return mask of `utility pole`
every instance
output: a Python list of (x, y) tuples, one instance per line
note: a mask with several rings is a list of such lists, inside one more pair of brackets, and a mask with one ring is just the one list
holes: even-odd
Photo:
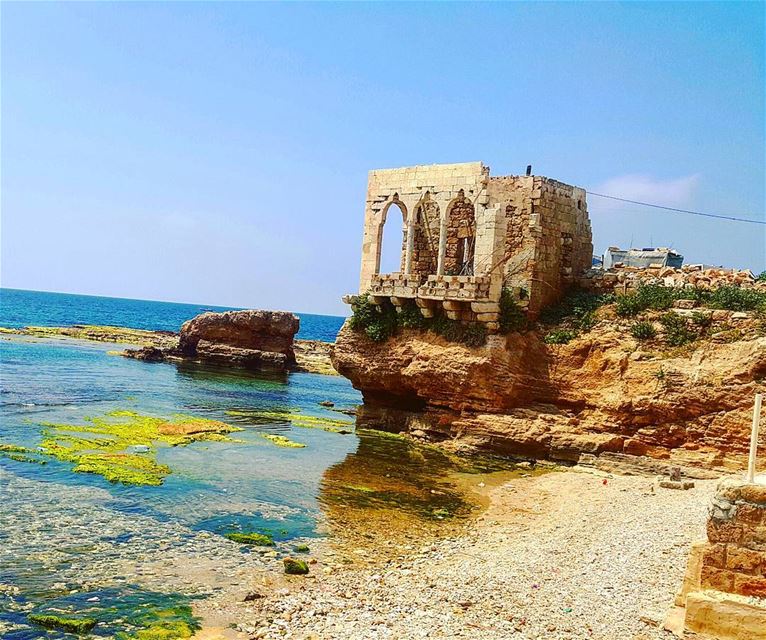
[(755, 398), (753, 415), (748, 467), (746, 479), (747, 483), (754, 483), (756, 462), (756, 456), (758, 443), (759, 427), (762, 402), (762, 393), (756, 393)]

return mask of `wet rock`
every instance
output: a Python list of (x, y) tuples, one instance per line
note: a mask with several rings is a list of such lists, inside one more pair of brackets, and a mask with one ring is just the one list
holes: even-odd
[(207, 312), (195, 317), (182, 325), (180, 333), (178, 350), (183, 356), (253, 367), (283, 368), (295, 364), (293, 340), (299, 328), (299, 318), (290, 312), (258, 310), (244, 310), (219, 313)]
[(283, 559), (284, 571), (286, 574), (293, 575), (305, 575), (309, 573), (309, 569), (308, 565), (305, 561), (289, 557)]
[(152, 346), (146, 346), (139, 349), (127, 349), (121, 353), (123, 356), (134, 359), (149, 362), (161, 362), (165, 360), (166, 355), (166, 351), (160, 348)]

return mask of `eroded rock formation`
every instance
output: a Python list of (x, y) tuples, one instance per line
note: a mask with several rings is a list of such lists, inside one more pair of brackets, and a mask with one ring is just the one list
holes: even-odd
[(299, 328), (299, 318), (290, 312), (255, 310), (216, 312), (206, 312), (182, 324), (177, 344), (170, 348), (160, 348), (153, 345), (147, 345), (137, 350), (127, 350), (122, 354), (133, 359), (155, 362), (170, 359), (189, 359), (254, 369), (283, 370), (295, 366), (294, 336)]
[(757, 385), (766, 375), (766, 338), (759, 337), (727, 343), (700, 342), (676, 355), (656, 353), (607, 323), (565, 345), (547, 345), (536, 331), (491, 336), (484, 347), (472, 348), (449, 342), (429, 332), (406, 331), (380, 344), (344, 325), (332, 351), (333, 366), (363, 392), (366, 405), (359, 418), (385, 428), (419, 430), (434, 439), (452, 439), (467, 446), (507, 453), (577, 461), (582, 454), (646, 456), (673, 464), (720, 468), (740, 468), (747, 453), (753, 394)]
[(239, 359), (246, 361), (266, 357), (265, 354), (271, 354), (268, 358), (275, 361), (280, 360), (276, 355), (283, 355), (285, 364), (294, 364), (293, 339), (299, 328), (299, 318), (292, 313), (279, 311), (251, 310), (242, 311), (212, 312), (203, 313), (184, 323), (181, 328), (178, 347), (180, 352), (186, 356), (217, 360), (222, 359)]

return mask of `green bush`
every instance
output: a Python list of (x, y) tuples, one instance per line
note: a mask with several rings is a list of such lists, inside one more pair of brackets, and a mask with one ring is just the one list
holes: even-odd
[(632, 294), (622, 295), (617, 297), (615, 310), (618, 315), (622, 317), (630, 317), (635, 316), (645, 309), (643, 302), (636, 293)]
[(710, 307), (735, 311), (748, 311), (766, 307), (766, 293), (752, 289), (746, 289), (732, 285), (724, 285), (710, 293), (710, 297), (707, 303)]
[(376, 342), (384, 341), (396, 332), (398, 323), (396, 311), (391, 303), (385, 303), (379, 307), (371, 303), (368, 293), (359, 296), (352, 305), (353, 314), (350, 320), (350, 325), (352, 329), (363, 332), (372, 340)]
[(623, 317), (632, 317), (647, 309), (664, 310), (671, 308), (675, 300), (689, 296), (689, 290), (667, 287), (660, 285), (650, 284), (639, 286), (635, 293), (618, 296), (616, 300), (616, 313)]
[(673, 312), (669, 312), (660, 317), (660, 321), (665, 329), (665, 338), (667, 343), (672, 346), (681, 346), (695, 340), (696, 335), (689, 327), (685, 318)]
[(647, 321), (638, 321), (632, 325), (630, 331), (634, 338), (641, 340), (646, 340), (653, 339), (656, 335), (657, 331), (652, 323)]
[(766, 271), (764, 271), (760, 273), (756, 278), (757, 281), (766, 282)]
[(483, 346), (486, 343), (487, 337), (486, 327), (480, 323), (476, 323), (464, 326), (463, 332), (461, 337), (461, 341), (468, 346), (473, 347)]
[(712, 313), (708, 312), (698, 311), (694, 311), (691, 316), (692, 323), (701, 329), (705, 329), (709, 327), (712, 323)]
[(527, 324), (527, 319), (525, 313), (518, 305), (515, 300), (511, 291), (505, 288), (501, 292), (500, 307), (500, 329), (502, 333), (508, 333), (525, 329)]
[(586, 332), (590, 330), (594, 327), (597, 322), (594, 310), (585, 312), (574, 320), (574, 324), (577, 329), (581, 331)]
[(569, 342), (577, 336), (576, 332), (565, 329), (557, 329), (546, 334), (543, 339), (546, 344), (565, 344)]
[(428, 322), (428, 327), (431, 331), (440, 335), (450, 342), (457, 342), (473, 347), (485, 345), (487, 336), (486, 329), (483, 324), (478, 323), (474, 324), (466, 324), (447, 318), (443, 313), (438, 313)]
[(397, 319), (398, 323), (401, 327), (413, 329), (422, 329), (426, 327), (427, 323), (425, 319), (414, 301), (407, 301), (398, 314)]
[(583, 318), (596, 311), (600, 306), (614, 302), (614, 294), (599, 294), (575, 289), (569, 293), (557, 304), (543, 310), (540, 316), (541, 321), (545, 324), (556, 324), (566, 320), (571, 320), (576, 323), (581, 322)]

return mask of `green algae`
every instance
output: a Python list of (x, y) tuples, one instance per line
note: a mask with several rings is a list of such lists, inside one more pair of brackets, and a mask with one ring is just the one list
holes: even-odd
[(225, 414), (238, 417), (247, 418), (258, 424), (266, 424), (276, 422), (287, 423), (297, 427), (319, 429), (329, 432), (344, 434), (350, 433), (354, 423), (350, 421), (311, 415), (301, 413), (296, 410), (272, 411), (248, 410), (228, 410)]
[(283, 559), (284, 571), (286, 574), (293, 575), (305, 575), (309, 573), (308, 563), (302, 560), (287, 557)]
[(32, 451), (29, 448), (17, 445), (9, 444), (0, 444), (0, 453), (4, 453), (8, 452), (13, 453), (25, 453)]
[(39, 452), (30, 448), (22, 446), (10, 444), (0, 444), (0, 458), (4, 458), (20, 462), (26, 462), (39, 464), (43, 465), (47, 463), (47, 460), (41, 456)]
[(172, 640), (182, 638), (191, 638), (200, 627), (199, 621), (193, 614), (190, 605), (180, 603), (163, 609), (153, 609), (133, 617), (129, 621), (136, 626), (143, 627), (129, 634), (120, 632), (116, 636), (117, 640)]
[(241, 533), (231, 532), (224, 535), (228, 539), (241, 544), (246, 544), (258, 546), (274, 546), (275, 543), (270, 535), (255, 532)]
[(277, 446), (288, 448), (303, 448), (307, 446), (305, 444), (293, 441), (286, 437), (281, 435), (271, 434), (260, 434), (266, 439), (267, 439)]
[(294, 551), (297, 553), (309, 553), (310, 551), (309, 545), (301, 544), (294, 547)]
[[(72, 463), (74, 472), (100, 475), (110, 482), (131, 485), (159, 486), (171, 472), (170, 467), (158, 463), (155, 458), (158, 443), (173, 446), (184, 446), (196, 441), (233, 441), (228, 434), (242, 429), (214, 420), (176, 413), (171, 419), (143, 415), (127, 410), (115, 410), (102, 417), (86, 417), (83, 424), (43, 423), (43, 438), (39, 452), (14, 445), (2, 445), (0, 455), (26, 462), (39, 462), (43, 455), (65, 462)], [(138, 446), (145, 450), (141, 453), (133, 452), (129, 449)]]
[(176, 335), (166, 332), (101, 325), (73, 325), (62, 327), (36, 326), (29, 326), (22, 328), (12, 328), (0, 327), (0, 333), (23, 335), (44, 338), (65, 338), (113, 343), (120, 343), (145, 346), (165, 347), (169, 348), (177, 346), (178, 339)]
[(86, 634), (96, 625), (97, 620), (93, 618), (73, 618), (50, 614), (30, 614), (27, 619), (33, 623), (48, 629), (58, 630), (71, 633), (80, 634)]

